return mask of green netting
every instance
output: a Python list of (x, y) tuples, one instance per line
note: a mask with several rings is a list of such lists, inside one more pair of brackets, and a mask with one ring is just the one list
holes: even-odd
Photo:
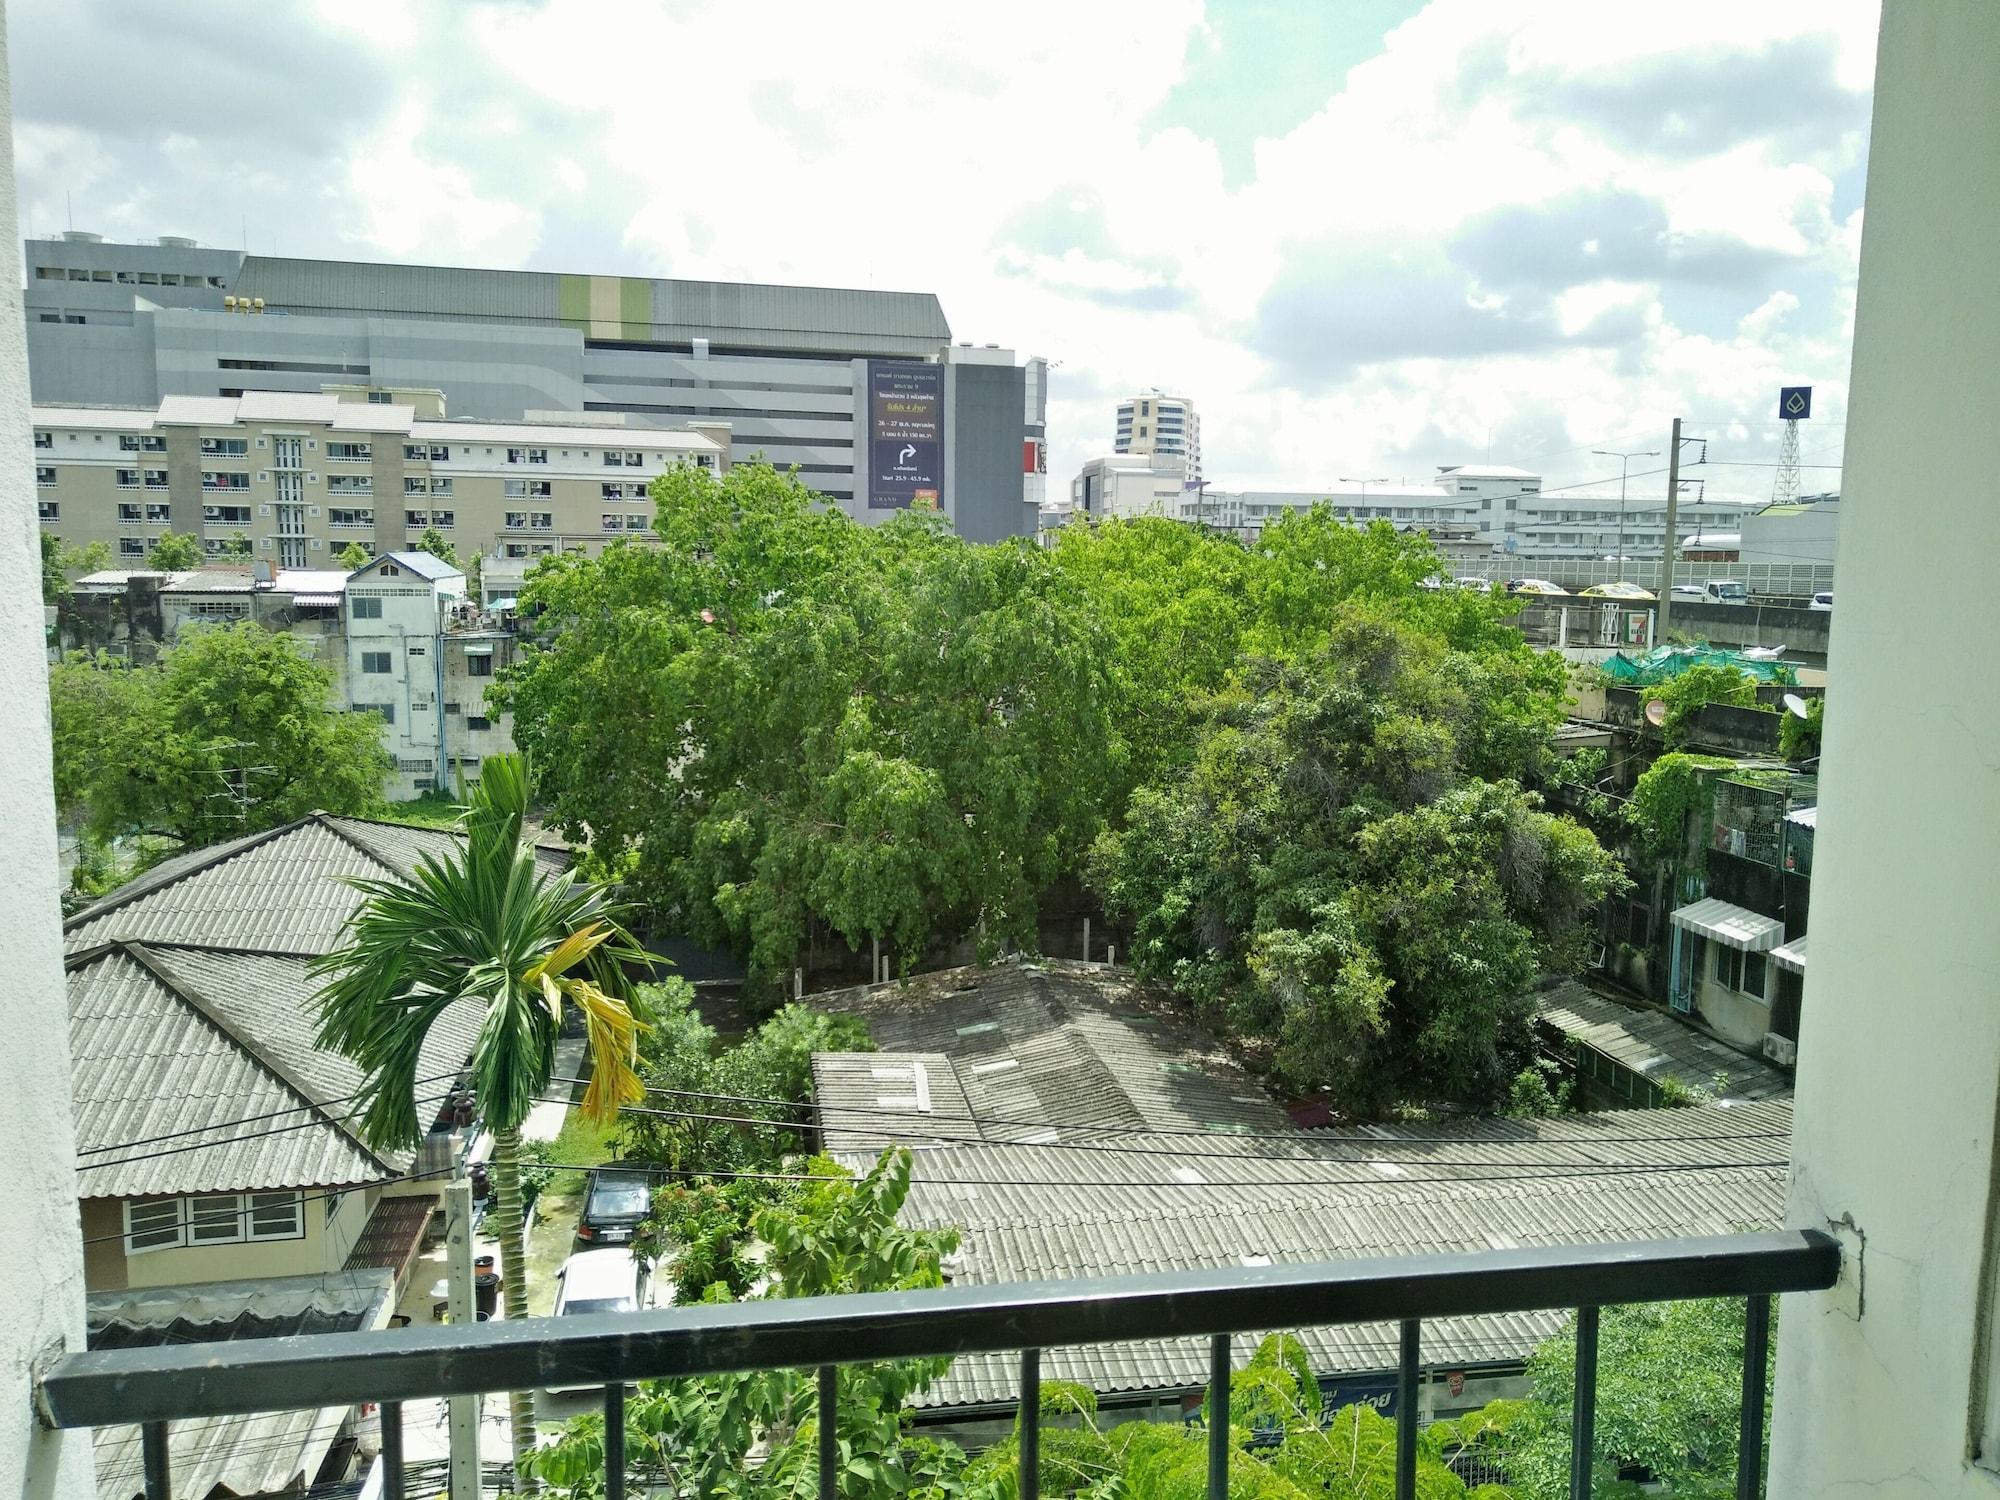
[(1759, 681), (1789, 685), (1797, 683), (1795, 667), (1791, 663), (1747, 657), (1743, 652), (1713, 647), (1704, 643), (1693, 645), (1671, 645), (1659, 647), (1637, 659), (1617, 652), (1601, 665), (1606, 676), (1619, 684), (1635, 686), (1651, 686), (1675, 677), (1696, 665), (1731, 666), (1751, 675)]

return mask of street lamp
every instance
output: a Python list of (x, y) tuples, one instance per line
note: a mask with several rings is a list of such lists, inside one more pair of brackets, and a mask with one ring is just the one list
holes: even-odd
[(1390, 482), (1388, 476), (1356, 479), (1341, 475), (1339, 482), (1346, 483), (1358, 483), (1361, 487), (1361, 499), (1365, 510), (1368, 485), (1372, 483), (1377, 484), (1385, 484)]
[[(1592, 450), (1593, 456), (1619, 457), (1621, 461), (1621, 485), (1619, 502), (1617, 554), (1616, 561), (1618, 582), (1623, 582), (1623, 573), (1625, 524), (1626, 478), (1631, 456), (1660, 456), (1658, 450), (1647, 450), (1625, 453), (1602, 450)], [(1671, 538), (1667, 543), (1671, 547)]]

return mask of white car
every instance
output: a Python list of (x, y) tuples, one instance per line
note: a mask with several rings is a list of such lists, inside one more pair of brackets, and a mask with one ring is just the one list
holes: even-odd
[(1833, 608), (1833, 595), (1831, 591), (1814, 593), (1807, 607), (1812, 611), (1831, 612)]
[[(636, 1259), (629, 1248), (602, 1248), (582, 1251), (568, 1257), (556, 1273), (557, 1288), (551, 1316), (637, 1312), (650, 1306), (651, 1277), (646, 1266)], [(598, 1393), (602, 1386), (557, 1384), (545, 1388), (550, 1396), (572, 1396), (580, 1392)]]
[(1570, 597), (1567, 591), (1552, 581), (1534, 578), (1509, 579), (1505, 585), (1506, 593), (1539, 597)]
[(1674, 584), (1670, 591), (1671, 598), (1675, 600), (1687, 599), (1699, 601), (1707, 599), (1708, 595), (1704, 586), (1697, 584)]

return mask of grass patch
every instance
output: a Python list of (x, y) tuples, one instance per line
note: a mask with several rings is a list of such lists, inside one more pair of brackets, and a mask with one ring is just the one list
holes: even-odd
[[(527, 1237), (529, 1307), (531, 1315), (546, 1315), (552, 1310), (555, 1290), (554, 1274), (574, 1248), (574, 1235), (589, 1174), (585, 1171), (563, 1170), (552, 1173), (536, 1202), (535, 1219)], [(612, 1160), (616, 1124), (600, 1127), (587, 1121), (580, 1110), (572, 1106), (556, 1139), (531, 1145), (536, 1159), (561, 1167), (592, 1167)]]
[(425, 827), (456, 829), (462, 812), (462, 805), (454, 794), (432, 790), (410, 801), (380, 802), (367, 816), (378, 821)]

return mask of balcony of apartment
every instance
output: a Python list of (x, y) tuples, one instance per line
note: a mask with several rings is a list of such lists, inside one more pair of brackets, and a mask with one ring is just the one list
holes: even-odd
[(1559, 1308), (1576, 1310), (1570, 1494), (1593, 1492), (1599, 1315), (1609, 1305), (1722, 1297), (1741, 1299), (1745, 1320), (1736, 1495), (1763, 1494), (1766, 1385), (1774, 1297), (1831, 1288), (1841, 1278), (1842, 1247), (1816, 1230), (1701, 1238), (1188, 1271), (1163, 1274), (683, 1307), (659, 1311), (326, 1334), (285, 1339), (104, 1350), (66, 1356), (47, 1370), (37, 1386), (41, 1418), (55, 1428), (138, 1428), (147, 1500), (172, 1496), (172, 1423), (374, 1403), (379, 1411), (383, 1500), (405, 1497), (403, 1403), (518, 1389), (602, 1388), (605, 1496), (644, 1492), (652, 1476), (628, 1473), (624, 1399), (630, 1382), (782, 1369), (817, 1371), (818, 1494), (832, 1500), (841, 1468), (836, 1442), (843, 1365), (864, 1361), (971, 1355), (1013, 1355), (1019, 1372), (1019, 1496), (1038, 1496), (1042, 1375), (1047, 1351), (1152, 1340), (1198, 1341), (1208, 1363), (1207, 1496), (1225, 1500), (1243, 1428), (1230, 1424), (1232, 1376), (1265, 1331), (1384, 1324), (1397, 1344), (1395, 1495), (1416, 1495), (1427, 1322)]

